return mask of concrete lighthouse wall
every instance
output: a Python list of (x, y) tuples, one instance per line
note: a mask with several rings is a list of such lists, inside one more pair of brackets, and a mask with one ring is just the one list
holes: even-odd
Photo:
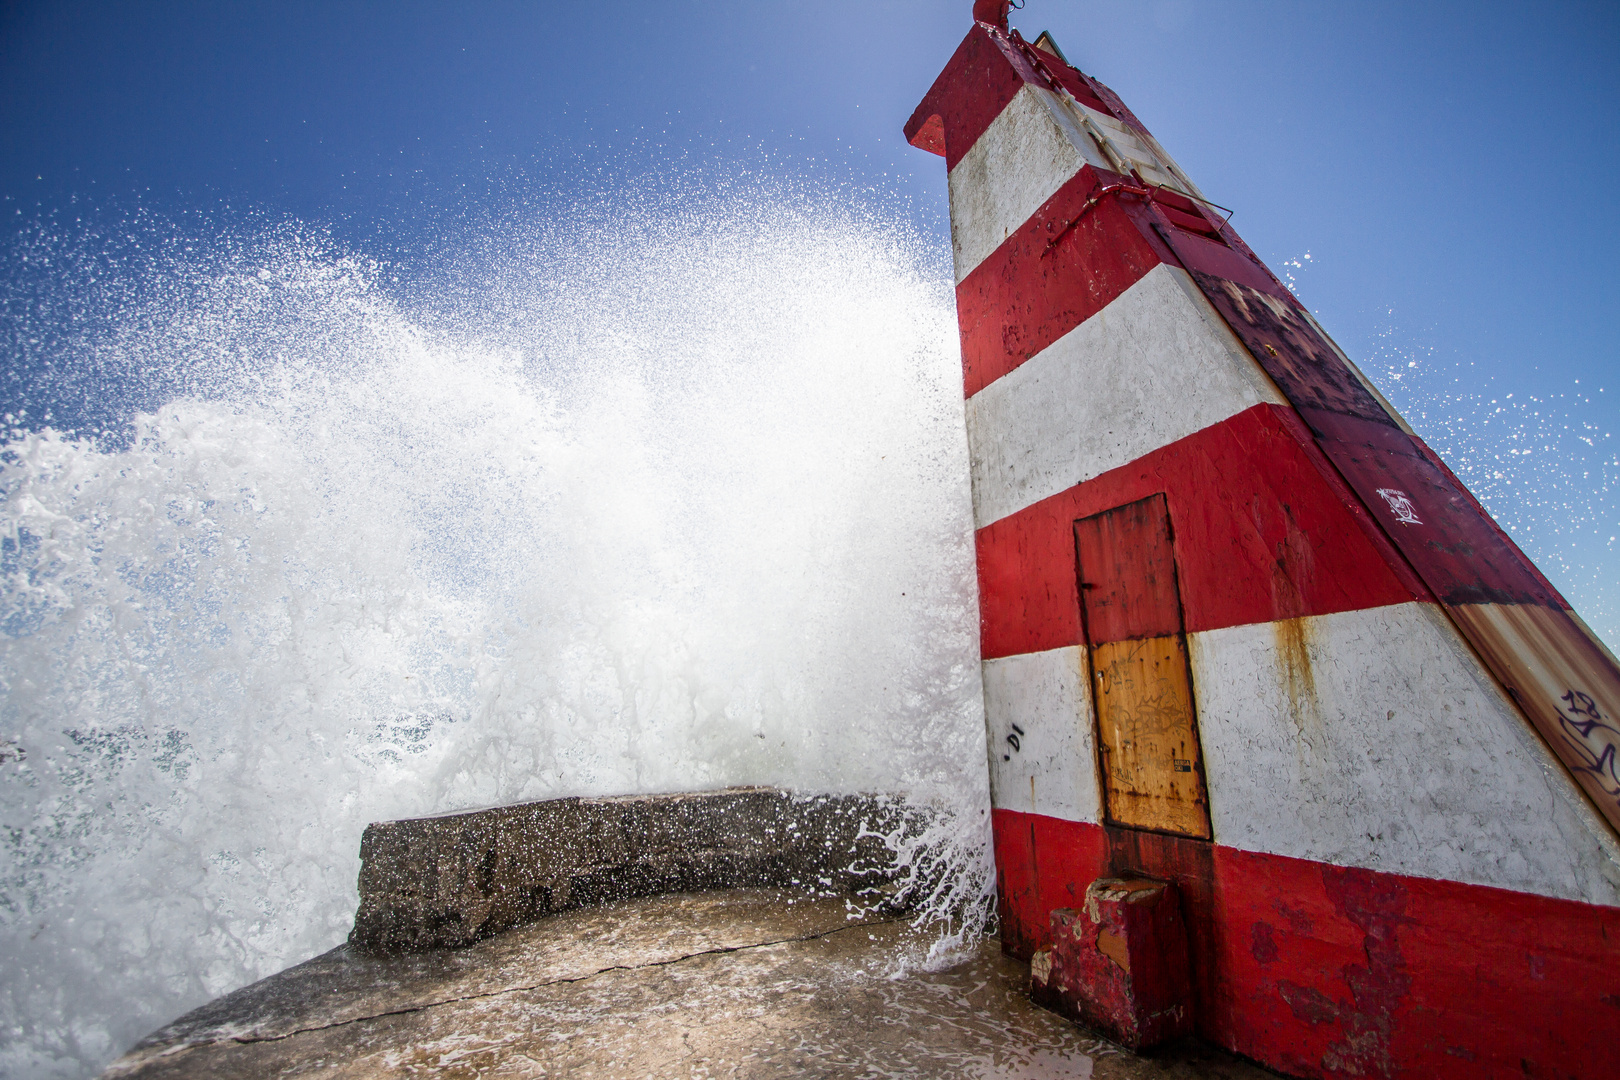
[(1089, 883), (1108, 874), (1143, 873), (1177, 882), (1191, 939), (1198, 1031), (1213, 1041), (1299, 1076), (1604, 1075), (1620, 1017), (1620, 774), (1616, 774), (1620, 672), (1563, 601), (1277, 281), (1112, 91), (991, 21), (976, 23), (907, 126), (910, 141), (947, 159), (981, 586), (982, 647), (1004, 946), (1023, 958), (1048, 945), (1050, 911), (1079, 906)]

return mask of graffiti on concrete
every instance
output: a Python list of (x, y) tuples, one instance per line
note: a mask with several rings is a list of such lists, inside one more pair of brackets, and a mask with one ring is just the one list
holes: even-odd
[(1620, 763), (1616, 760), (1620, 752), (1620, 729), (1608, 722), (1592, 696), (1584, 692), (1571, 688), (1560, 697), (1564, 704), (1559, 714), (1564, 736), (1581, 760), (1581, 764), (1571, 767), (1594, 776), (1610, 795), (1620, 797)]
[(1388, 505), (1398, 522), (1405, 524), (1419, 525), (1424, 524), (1417, 516), (1415, 507), (1410, 497), (1402, 490), (1390, 488), (1377, 488), (1377, 493)]
[[(1024, 730), (1016, 724), (1011, 724), (1012, 732), (1006, 736), (1006, 741), (1012, 748), (1013, 752), (1021, 752), (1021, 745), (1020, 738), (1025, 735)], [(1003, 758), (1004, 761), (1010, 761), (1011, 755), (1004, 753)]]

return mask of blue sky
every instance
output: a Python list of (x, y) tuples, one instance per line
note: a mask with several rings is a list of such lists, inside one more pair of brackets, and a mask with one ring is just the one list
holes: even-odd
[[(499, 176), (541, 176), (558, 199), (602, 170), (723, 170), (744, 160), (899, 195), (892, 205), (943, 237), (946, 187), (941, 160), (906, 146), (899, 129), (968, 27), (969, 0), (878, 0), (853, 6), (791, 3), (281, 3), (4, 4), (0, 28), (0, 213), (20, 225), (116, 204), (176, 215), (230, 207), (325, 224), (358, 245), (485, 193)], [(1594, 3), (1345, 3), (1030, 0), (1012, 19), (1028, 36), (1049, 28), (1075, 64), (1113, 85), (1272, 267), (1289, 273), (1331, 333), (1382, 382), (1398, 373), (1423, 385), (1395, 399), (1409, 411), (1433, 402), (1437, 415), (1417, 424), (1446, 453), (1587, 454), (1573, 469), (1539, 473), (1510, 455), (1499, 482), (1528, 496), (1482, 495), (1519, 537), (1556, 528), (1589, 579), (1616, 579), (1616, 502), (1611, 434), (1620, 428), (1615, 251), (1620, 220), (1603, 195), (1620, 162), (1620, 5)], [(1589, 434), (1562, 451), (1554, 435), (1573, 415)], [(1516, 402), (1519, 427), (1485, 419)]]
[[(967, 27), (968, 0), (828, 4), (659, 1), (655, 3), (6, 3), (0, 27), (0, 194), (14, 219), (64, 204), (69, 196), (141, 197), (148, 206), (185, 208), (234, 201), (361, 231), (368, 216), (392, 212), (414, 187), (459, 183), (534, 160), (646, 157), (712, 148), (717, 158), (755, 144), (794, 162), (812, 158), (908, 192), (917, 205), (944, 213), (941, 163), (906, 146), (898, 130)], [(1012, 20), (1028, 33), (1051, 28), (1074, 62), (1113, 85), (1211, 196), (1236, 209), (1239, 231), (1272, 264), (1311, 252), (1301, 291), (1348, 347), (1364, 351), (1392, 318), (1414, 342), (1478, 362), (1523, 387), (1615, 370), (1616, 285), (1610, 267), (1620, 222), (1596, 194), (1620, 168), (1620, 8), (1606, 4), (1075, 3), (1034, 0)]]

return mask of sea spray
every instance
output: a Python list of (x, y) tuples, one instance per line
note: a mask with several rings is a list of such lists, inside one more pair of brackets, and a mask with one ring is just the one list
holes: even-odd
[(1620, 442), (1614, 437), (1620, 413), (1620, 386), (1598, 370), (1568, 381), (1538, 378), (1527, 387), (1521, 372), (1509, 383), (1502, 377), (1480, 376), (1471, 364), (1447, 364), (1392, 323), (1385, 323), (1366, 367), (1394, 405), (1610, 648), (1620, 647), (1620, 574), (1614, 573), (1620, 540)]
[(690, 790), (760, 782), (805, 791), (889, 791), (930, 809), (929, 829), (893, 839), (946, 943), (972, 940), (988, 915), (988, 821), (967, 471), (948, 265), (928, 241), (838, 205), (765, 193), (667, 202), (606, 199), (563, 218), (520, 211), (408, 279), (305, 228), (161, 238), (138, 258), (110, 258), (86, 236), (34, 236), (25, 254), (48, 261), (43, 281), (69, 281), (76, 319), (28, 315), (55, 329), (11, 331), (58, 380), (45, 405), (95, 419), (62, 432), (35, 412), (13, 417), (0, 464), (3, 706), (0, 1073), (82, 1076), (176, 1013), (341, 942), (354, 914), (358, 835), (368, 821), (565, 795)]
[[(1401, 414), (1612, 650), (1620, 646), (1620, 575), (1614, 572), (1620, 541), (1620, 445), (1615, 436), (1620, 415), (1620, 385), (1596, 369), (1566, 380), (1534, 375), (1542, 358), (1528, 354), (1514, 371), (1488, 375), (1463, 355), (1442, 356), (1432, 332), (1406, 327), (1396, 306), (1374, 313), (1364, 352), (1353, 357)], [(1284, 282), (1296, 292), (1320, 262), (1310, 252), (1280, 261)]]

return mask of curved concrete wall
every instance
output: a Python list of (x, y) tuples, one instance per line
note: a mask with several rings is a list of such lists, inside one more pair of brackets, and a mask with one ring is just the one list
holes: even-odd
[(917, 812), (875, 796), (799, 796), (767, 787), (713, 792), (609, 798), (572, 798), (375, 824), (367, 828), (361, 842), (360, 902), (350, 943), (371, 951), (412, 951), (465, 945), (551, 913), (627, 898), (729, 887), (792, 886), (814, 892), (866, 894), (876, 903), (891, 875), (889, 852), (879, 836), (907, 828)]

